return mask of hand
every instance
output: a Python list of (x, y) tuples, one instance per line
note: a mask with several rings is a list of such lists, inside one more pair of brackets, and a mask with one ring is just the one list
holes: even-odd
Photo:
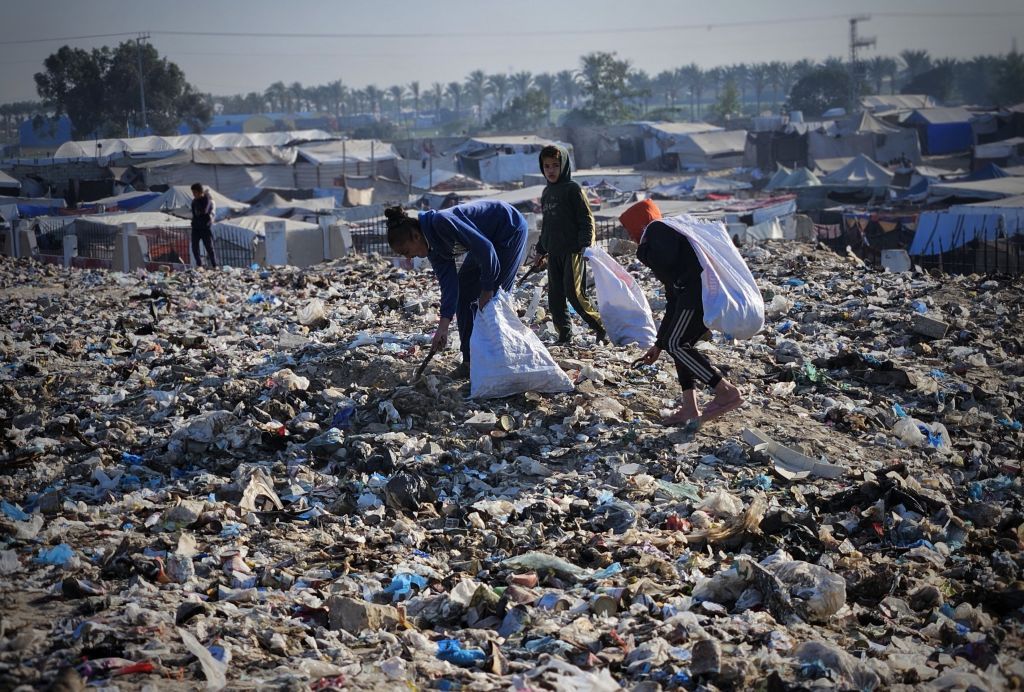
[(486, 305), (494, 296), (494, 291), (481, 291), (480, 295), (477, 302), (478, 304), (478, 310), (482, 310)]
[(432, 350), (439, 351), (443, 350), (447, 344), (448, 339), (449, 327), (446, 322), (441, 322), (434, 334), (431, 341), (431, 346)]
[(650, 365), (657, 361), (662, 351), (658, 346), (651, 346), (640, 360), (643, 364)]

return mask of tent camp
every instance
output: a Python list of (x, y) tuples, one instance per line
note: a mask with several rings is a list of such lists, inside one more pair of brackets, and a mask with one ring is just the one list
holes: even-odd
[(216, 253), (223, 263), (234, 266), (247, 267), (254, 262), (262, 264), (266, 261), (265, 231), (266, 224), (270, 222), (281, 222), (285, 224), (288, 264), (292, 266), (307, 267), (324, 261), (324, 233), (317, 224), (259, 215), (238, 217), (214, 224), (212, 230)]
[(953, 197), (982, 200), (993, 200), (1024, 195), (1024, 178), (1016, 175), (985, 180), (963, 181), (949, 181), (932, 185), (930, 189), (932, 196), (940, 198), (947, 197)]
[(747, 134), (745, 130), (723, 131), (692, 133), (676, 137), (673, 145), (666, 149), (666, 153), (676, 154), (680, 169), (699, 169), (703, 170), (729, 168), (743, 165)]
[(818, 186), (822, 184), (820, 180), (816, 175), (806, 168), (802, 167), (792, 170), (780, 166), (776, 172), (765, 186), (764, 190), (769, 191), (802, 188)]
[[(171, 187), (165, 192), (147, 201), (138, 207), (138, 211), (161, 211), (191, 219), (191, 203), (194, 198), (189, 185), (176, 185)], [(250, 206), (230, 198), (213, 189), (208, 190), (215, 204), (215, 219), (220, 220), (232, 215), (242, 213)]]
[(572, 145), (530, 135), (520, 136), (507, 136), (470, 138), (454, 151), (460, 172), (487, 183), (520, 182), (527, 173), (533, 173), (539, 170), (538, 156), (541, 149), (546, 145), (555, 144), (565, 147), (570, 153), (570, 165), (574, 167)]
[(904, 158), (913, 163), (919, 162), (922, 157), (916, 129), (897, 127), (884, 122), (866, 111), (862, 111), (837, 121), (823, 124), (820, 128), (808, 132), (808, 157), (811, 164), (820, 159), (851, 157), (864, 154), (876, 161), (886, 162)]
[(954, 205), (949, 208), (950, 213), (968, 213), (999, 214), (1004, 218), (1004, 231), (1006, 236), (1024, 235), (1024, 195), (975, 203), (967, 205)]
[(844, 166), (821, 178), (822, 185), (840, 188), (872, 189), (876, 190), (888, 187), (893, 177), (892, 173), (864, 154), (860, 154)]
[(148, 157), (163, 156), (186, 151), (257, 147), (282, 147), (299, 143), (335, 139), (330, 133), (320, 130), (300, 130), (302, 131), (231, 133), (206, 135), (194, 134), (175, 136), (154, 136), (76, 141), (64, 142), (54, 154), (54, 159), (73, 158), (95, 158), (125, 155)]
[(940, 155), (968, 151), (972, 146), (975, 140), (969, 112), (963, 108), (922, 108), (914, 111), (904, 122), (908, 125), (914, 127), (919, 131), (922, 151), (928, 155)]

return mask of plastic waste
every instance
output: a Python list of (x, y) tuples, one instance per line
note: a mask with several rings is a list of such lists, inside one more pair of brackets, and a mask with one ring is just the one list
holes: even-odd
[(35, 562), (49, 565), (64, 566), (69, 564), (74, 557), (74, 552), (70, 545), (62, 543), (58, 545), (48, 549), (41, 548), (34, 560)]
[(438, 641), (437, 654), (437, 658), (464, 667), (471, 667), (476, 663), (486, 659), (486, 655), (482, 650), (474, 648), (463, 649), (461, 644), (458, 640), (450, 639), (447, 639)]

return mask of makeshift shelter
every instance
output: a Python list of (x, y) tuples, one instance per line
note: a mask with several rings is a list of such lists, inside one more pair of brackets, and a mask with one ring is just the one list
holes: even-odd
[(780, 166), (778, 170), (764, 187), (765, 191), (802, 188), (818, 186), (822, 184), (820, 180), (816, 175), (806, 168), (802, 167), (795, 170), (791, 170)]
[(454, 151), (460, 172), (487, 183), (520, 182), (525, 174), (539, 171), (538, 155), (542, 148), (550, 144), (557, 144), (567, 149), (570, 154), (570, 166), (574, 167), (572, 145), (530, 135), (522, 136), (480, 137), (470, 138)]
[(686, 179), (662, 184), (649, 189), (650, 193), (660, 198), (680, 198), (688, 196), (700, 196), (717, 193), (725, 193), (752, 188), (751, 184), (746, 182), (708, 176), (697, 176)]
[(949, 213), (997, 214), (1002, 216), (1004, 220), (1004, 232), (1007, 237), (1024, 235), (1024, 195), (1013, 197), (986, 201), (963, 205), (954, 205), (949, 208)]
[(904, 122), (918, 129), (923, 152), (928, 155), (940, 155), (967, 151), (975, 144), (970, 113), (963, 108), (924, 108), (915, 110)]
[(914, 238), (908, 251), (911, 256), (939, 254), (962, 246), (975, 240), (994, 240), (1003, 232), (1004, 222), (1002, 214), (977, 212), (973, 213), (956, 213), (949, 211), (924, 212), (919, 217)]
[(22, 187), (21, 182), (0, 170), (0, 195), (18, 195)]
[(643, 135), (644, 160), (648, 161), (662, 157), (670, 149), (687, 137), (695, 134), (711, 132), (723, 132), (724, 128), (706, 123), (683, 123), (639, 122)]
[(963, 181), (948, 181), (932, 185), (930, 191), (933, 197), (954, 197), (966, 199), (993, 200), (1024, 195), (1024, 178), (1016, 175), (985, 180)]
[(259, 147), (283, 147), (300, 143), (335, 139), (334, 135), (322, 130), (299, 130), (297, 131), (271, 132), (229, 133), (204, 135), (196, 134), (173, 136), (153, 136), (130, 138), (117, 138), (66, 142), (57, 149), (53, 158), (94, 158), (127, 155), (147, 157), (168, 155), (185, 151)]
[(251, 206), (243, 214), (247, 216), (268, 216), (278, 218), (292, 218), (309, 216), (314, 218), (320, 214), (333, 210), (336, 206), (334, 197), (325, 197), (287, 200), (274, 192), (269, 195), (262, 197), (258, 203)]
[(910, 128), (901, 128), (886, 123), (864, 110), (838, 121), (824, 124), (819, 128), (808, 132), (808, 157), (811, 164), (820, 159), (857, 156), (863, 154), (877, 161), (886, 162), (904, 159), (915, 164), (922, 159), (917, 130)]
[(923, 108), (931, 108), (938, 105), (931, 96), (924, 95), (902, 94), (891, 94), (889, 95), (869, 95), (860, 97), (860, 104), (863, 109), (875, 113), (905, 112)]
[(1024, 137), (1013, 137), (1009, 139), (978, 145), (974, 148), (973, 157), (974, 168), (981, 168), (988, 165), (1011, 166), (1024, 161)]
[(285, 224), (288, 266), (307, 267), (324, 261), (324, 234), (319, 225), (291, 219), (281, 219), (270, 216), (255, 215), (238, 217), (216, 223), (212, 227), (216, 254), (222, 263), (234, 266), (248, 267), (253, 262), (262, 264), (266, 259), (266, 240), (265, 225), (270, 222), (280, 222)]
[[(133, 191), (96, 200), (90, 203), (90, 206), (98, 207), (100, 211), (128, 211), (137, 210), (144, 205), (157, 198), (161, 197), (161, 193), (150, 191)], [(146, 209), (142, 211), (156, 211), (160, 209)]]
[(844, 166), (821, 178), (822, 185), (849, 189), (870, 189), (875, 190), (887, 188), (894, 175), (864, 154), (860, 154)]
[[(191, 206), (193, 195), (189, 185), (176, 185), (171, 187), (165, 192), (146, 202), (138, 207), (139, 211), (162, 211), (182, 217), (191, 218)], [(248, 209), (249, 205), (230, 198), (209, 187), (208, 190), (215, 204), (215, 220), (220, 220), (233, 215), (241, 213)]]
[(737, 167), (743, 165), (747, 134), (746, 130), (730, 130), (728, 131), (702, 132), (683, 135), (677, 137), (674, 144), (666, 149), (666, 153), (676, 155), (680, 169), (700, 169), (705, 170)]

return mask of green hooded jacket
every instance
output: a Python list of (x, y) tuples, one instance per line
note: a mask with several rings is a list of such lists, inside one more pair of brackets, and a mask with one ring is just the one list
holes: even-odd
[[(595, 223), (586, 196), (579, 184), (571, 179), (570, 163), (568, 150), (561, 146), (557, 146), (560, 152), (562, 166), (560, 176), (555, 183), (547, 183), (541, 199), (543, 217), (538, 249), (541, 254), (564, 255), (582, 252), (585, 248), (593, 244), (595, 239)], [(543, 161), (539, 158), (539, 163), (543, 174)]]

